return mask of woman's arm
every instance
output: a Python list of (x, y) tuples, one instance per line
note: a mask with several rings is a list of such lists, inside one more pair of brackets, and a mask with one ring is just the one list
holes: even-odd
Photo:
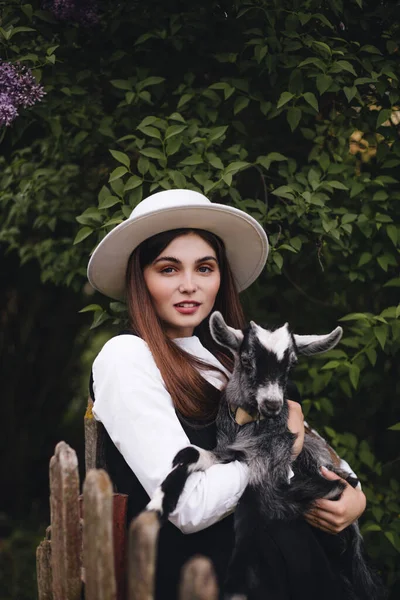
[[(95, 397), (94, 412), (95, 418), (102, 422), (111, 438), (150, 497), (170, 471), (175, 454), (190, 443), (176, 415), (172, 400), (165, 387), (159, 371), (145, 342), (136, 336), (122, 335), (109, 340), (94, 362), (93, 371)], [(211, 466), (206, 472), (195, 473), (190, 476), (175, 510), (169, 519), (184, 533), (191, 533), (208, 527), (233, 511), (248, 482), (248, 470), (246, 465), (235, 461), (227, 464)]]

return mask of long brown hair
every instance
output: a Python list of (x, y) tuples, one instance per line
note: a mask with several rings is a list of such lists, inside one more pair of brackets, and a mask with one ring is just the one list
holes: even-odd
[[(166, 336), (162, 323), (155, 310), (143, 276), (143, 269), (155, 260), (159, 255), (175, 238), (192, 233), (197, 234), (212, 247), (216, 254), (220, 271), (221, 281), (214, 306), (214, 310), (220, 310), (228, 324), (236, 328), (244, 328), (244, 315), (226, 255), (223, 241), (211, 232), (195, 229), (175, 229), (155, 235), (145, 241), (134, 250), (129, 259), (126, 276), (127, 302), (131, 330), (143, 339), (148, 345), (156, 364), (160, 371), (166, 387), (172, 398), (175, 407), (182, 416), (195, 418), (206, 422), (215, 418), (221, 393), (200, 375), (198, 368), (217, 369), (186, 352)], [(209, 331), (209, 316), (194, 331), (202, 343), (228, 370), (232, 371), (232, 357), (214, 342)]]

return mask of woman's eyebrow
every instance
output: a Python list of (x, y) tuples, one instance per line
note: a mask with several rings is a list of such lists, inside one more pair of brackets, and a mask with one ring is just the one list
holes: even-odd
[[(175, 264), (182, 264), (182, 261), (174, 257), (170, 256), (161, 256), (154, 260), (152, 264), (156, 264), (163, 261), (164, 262), (171, 262)], [(217, 261), (216, 257), (209, 255), (211, 256), (207, 256), (197, 259), (195, 262), (195, 264), (206, 262), (211, 260), (217, 262)]]

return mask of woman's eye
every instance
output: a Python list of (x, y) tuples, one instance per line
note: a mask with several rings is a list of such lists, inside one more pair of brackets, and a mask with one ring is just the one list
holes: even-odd
[(161, 273), (169, 274), (175, 271), (176, 270), (172, 267), (166, 267), (161, 270)]
[(212, 272), (213, 270), (212, 268), (206, 265), (204, 265), (199, 267), (199, 271), (202, 273)]

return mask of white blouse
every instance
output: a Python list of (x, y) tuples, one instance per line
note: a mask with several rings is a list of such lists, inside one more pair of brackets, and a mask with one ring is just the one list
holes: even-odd
[[(176, 415), (172, 399), (165, 386), (160, 372), (146, 343), (139, 337), (132, 335), (121, 335), (108, 340), (93, 363), (93, 385), (96, 400), (93, 411), (96, 420), (102, 422), (112, 440), (150, 497), (171, 470), (172, 460), (178, 451), (191, 444)], [(192, 533), (203, 529), (215, 523), (233, 511), (248, 482), (248, 466), (237, 461), (214, 465), (204, 472), (193, 473), (189, 478), (175, 510), (170, 516), (170, 520), (184, 533)], [(196, 336), (174, 339), (182, 349), (228, 373), (221, 363), (204, 347)], [(202, 376), (220, 390), (225, 381), (222, 375), (213, 370), (201, 370)], [(351, 473), (350, 467), (342, 460), (342, 468)]]

